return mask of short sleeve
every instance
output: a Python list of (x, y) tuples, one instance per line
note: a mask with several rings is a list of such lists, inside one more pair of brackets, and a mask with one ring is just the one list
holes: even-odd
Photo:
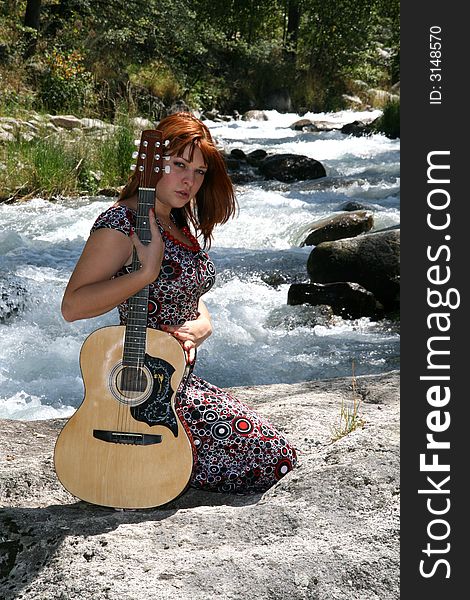
[(90, 231), (90, 234), (99, 229), (106, 228), (117, 230), (128, 236), (130, 235), (131, 227), (135, 226), (135, 215), (127, 206), (112, 206), (98, 216)]

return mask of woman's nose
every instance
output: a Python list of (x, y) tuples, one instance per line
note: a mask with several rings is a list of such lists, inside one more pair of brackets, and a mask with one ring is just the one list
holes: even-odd
[(195, 174), (193, 170), (191, 169), (185, 169), (183, 176), (183, 181), (188, 182), (191, 186), (193, 182)]

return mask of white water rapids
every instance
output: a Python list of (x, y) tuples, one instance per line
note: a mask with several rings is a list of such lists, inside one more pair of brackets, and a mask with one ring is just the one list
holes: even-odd
[[(399, 223), (399, 140), (390, 140), (383, 136), (353, 137), (334, 131), (315, 133), (295, 132), (288, 127), (300, 116), (268, 111), (269, 121), (206, 122), (219, 144), (227, 149), (240, 148), (246, 152), (262, 147), (270, 153), (291, 153), (302, 154), (319, 160), (326, 168), (327, 178), (288, 184), (272, 181), (236, 185), (240, 211), (238, 217), (217, 230), (211, 251), (218, 273), (217, 284), (204, 298), (213, 318), (214, 334), (200, 349), (196, 373), (219, 386), (229, 386), (300, 381), (351, 375), (353, 360), (356, 374), (373, 373), (399, 368), (399, 327), (388, 322), (373, 322), (366, 318), (350, 321), (337, 318), (331, 326), (312, 326), (309, 317), (311, 309), (305, 306), (286, 306), (288, 283), (271, 286), (267, 281), (273, 277), (280, 281), (308, 281), (306, 262), (311, 248), (296, 247), (298, 231), (312, 221), (328, 216), (350, 199), (374, 206), (374, 230)], [(87, 334), (100, 326), (117, 323), (117, 310), (88, 321), (66, 323), (60, 315), (60, 302), (68, 278), (97, 215), (112, 203), (112, 199), (100, 197), (61, 200), (53, 203), (38, 198), (22, 204), (0, 205), (0, 275), (15, 280), (25, 291), (25, 306), (14, 316), (0, 323), (0, 418), (39, 419), (71, 415), (82, 399), (84, 391), (78, 361), (80, 348)], [(348, 111), (340, 113), (304, 116), (308, 118), (347, 123), (362, 117), (375, 117), (375, 113), (361, 114)]]

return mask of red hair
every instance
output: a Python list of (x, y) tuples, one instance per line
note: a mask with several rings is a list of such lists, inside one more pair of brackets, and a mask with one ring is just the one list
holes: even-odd
[[(220, 153), (216, 148), (209, 130), (200, 120), (190, 113), (180, 112), (168, 116), (162, 119), (155, 129), (162, 131), (163, 140), (170, 140), (166, 152), (171, 155), (182, 156), (185, 150), (189, 145), (189, 160), (192, 161), (195, 147), (199, 148), (204, 158), (207, 168), (204, 180), (194, 199), (180, 209), (172, 209), (172, 213), (179, 225), (192, 225), (198, 234), (203, 236), (205, 247), (210, 247), (214, 227), (218, 224), (222, 224), (235, 215), (237, 207), (232, 183), (227, 173), (225, 163)], [(134, 173), (120, 195), (118, 200), (124, 200), (136, 195), (138, 186), (138, 174)]]

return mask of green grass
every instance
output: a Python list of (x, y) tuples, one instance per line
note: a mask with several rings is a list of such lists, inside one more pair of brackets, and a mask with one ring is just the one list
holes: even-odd
[(359, 413), (361, 399), (357, 392), (357, 387), (355, 373), (355, 365), (353, 359), (352, 366), (352, 397), (346, 400), (342, 397), (339, 420), (338, 424), (332, 427), (332, 441), (335, 442), (360, 427), (364, 426), (365, 422)]
[(128, 178), (135, 134), (129, 122), (122, 118), (112, 133), (104, 132), (100, 134), (92, 135), (80, 132), (73, 135), (65, 133), (59, 134), (45, 132), (42, 136), (28, 142), (18, 139), (0, 145), (0, 191), (2, 200), (24, 199), (37, 195), (48, 199), (58, 195), (67, 196), (94, 194), (101, 188), (121, 186)]

